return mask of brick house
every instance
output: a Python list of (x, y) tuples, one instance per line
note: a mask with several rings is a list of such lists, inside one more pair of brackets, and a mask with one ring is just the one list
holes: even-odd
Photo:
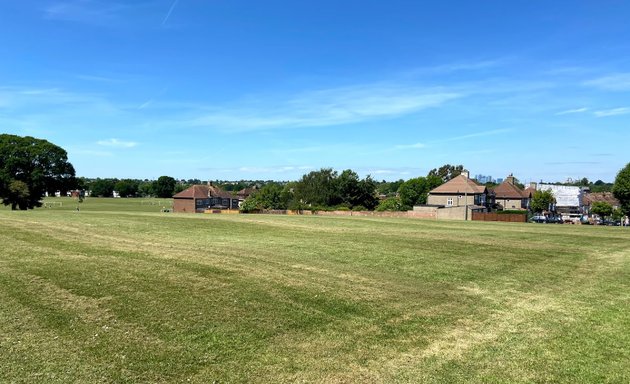
[(511, 173), (503, 182), (492, 190), (496, 207), (500, 210), (524, 210), (528, 208), (531, 197), (531, 191), (527, 191), (523, 190), (516, 185), (514, 176)]
[(620, 204), (619, 200), (615, 198), (612, 192), (598, 192), (594, 193), (588, 193), (583, 196), (582, 201), (582, 208), (584, 213), (590, 214), (591, 210), (591, 205), (596, 202), (604, 202), (609, 204), (615, 209), (620, 208)]
[(239, 198), (210, 183), (206, 185), (194, 185), (179, 193), (173, 196), (173, 211), (176, 212), (201, 213), (209, 209), (234, 209), (238, 210), (239, 206)]
[(252, 186), (254, 187), (246, 188), (242, 189), (237, 192), (236, 195), (238, 198), (240, 203), (244, 202), (248, 197), (258, 191), (258, 187), (256, 186)]
[(463, 172), (458, 176), (430, 191), (428, 196), (427, 203), (429, 205), (449, 207), (455, 207), (464, 206), (481, 208), (485, 209), (490, 202), (489, 194), (486, 187), (478, 184), (473, 180), (469, 178), (468, 172)]

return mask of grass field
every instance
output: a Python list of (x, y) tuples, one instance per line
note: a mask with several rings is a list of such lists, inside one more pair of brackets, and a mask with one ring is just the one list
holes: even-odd
[(79, 213), (71, 199), (60, 207), (24, 212), (0, 211), (0, 382), (191, 382), (195, 383), (270, 382), (388, 382), (561, 382), (630, 383), (630, 230), (618, 227), (426, 221), (422, 220), (248, 215), (182, 215), (159, 212), (162, 206), (129, 199), (86, 199)]

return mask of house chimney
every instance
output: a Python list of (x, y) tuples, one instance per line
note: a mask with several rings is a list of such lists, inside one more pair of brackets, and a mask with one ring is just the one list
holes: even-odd
[(531, 188), (535, 190), (537, 189), (537, 183), (535, 182), (530, 182), (530, 186), (529, 184), (530, 188)]
[(509, 174), (511, 175), (507, 176), (505, 181), (510, 184), (513, 185), (514, 185), (515, 178), (514, 178), (513, 174)]
[(467, 180), (469, 177), (469, 172), (468, 170), (464, 170), (461, 172), (461, 176), (462, 174)]

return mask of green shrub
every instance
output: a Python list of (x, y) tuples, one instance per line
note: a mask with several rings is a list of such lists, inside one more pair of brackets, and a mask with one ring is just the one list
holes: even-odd
[(376, 208), (376, 211), (382, 212), (383, 211), (402, 211), (406, 210), (405, 207), (399, 198), (387, 198), (389, 199), (382, 200)]

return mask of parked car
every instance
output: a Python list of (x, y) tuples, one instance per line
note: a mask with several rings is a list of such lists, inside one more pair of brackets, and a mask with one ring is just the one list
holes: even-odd
[(620, 226), (621, 224), (621, 222), (616, 220), (606, 219), (605, 219), (601, 221), (601, 225), (614, 226)]
[(551, 216), (547, 217), (547, 223), (560, 224), (564, 224), (564, 220), (563, 220), (562, 216)]
[(546, 223), (547, 221), (547, 217), (543, 215), (534, 215), (530, 220), (530, 222), (539, 223)]

